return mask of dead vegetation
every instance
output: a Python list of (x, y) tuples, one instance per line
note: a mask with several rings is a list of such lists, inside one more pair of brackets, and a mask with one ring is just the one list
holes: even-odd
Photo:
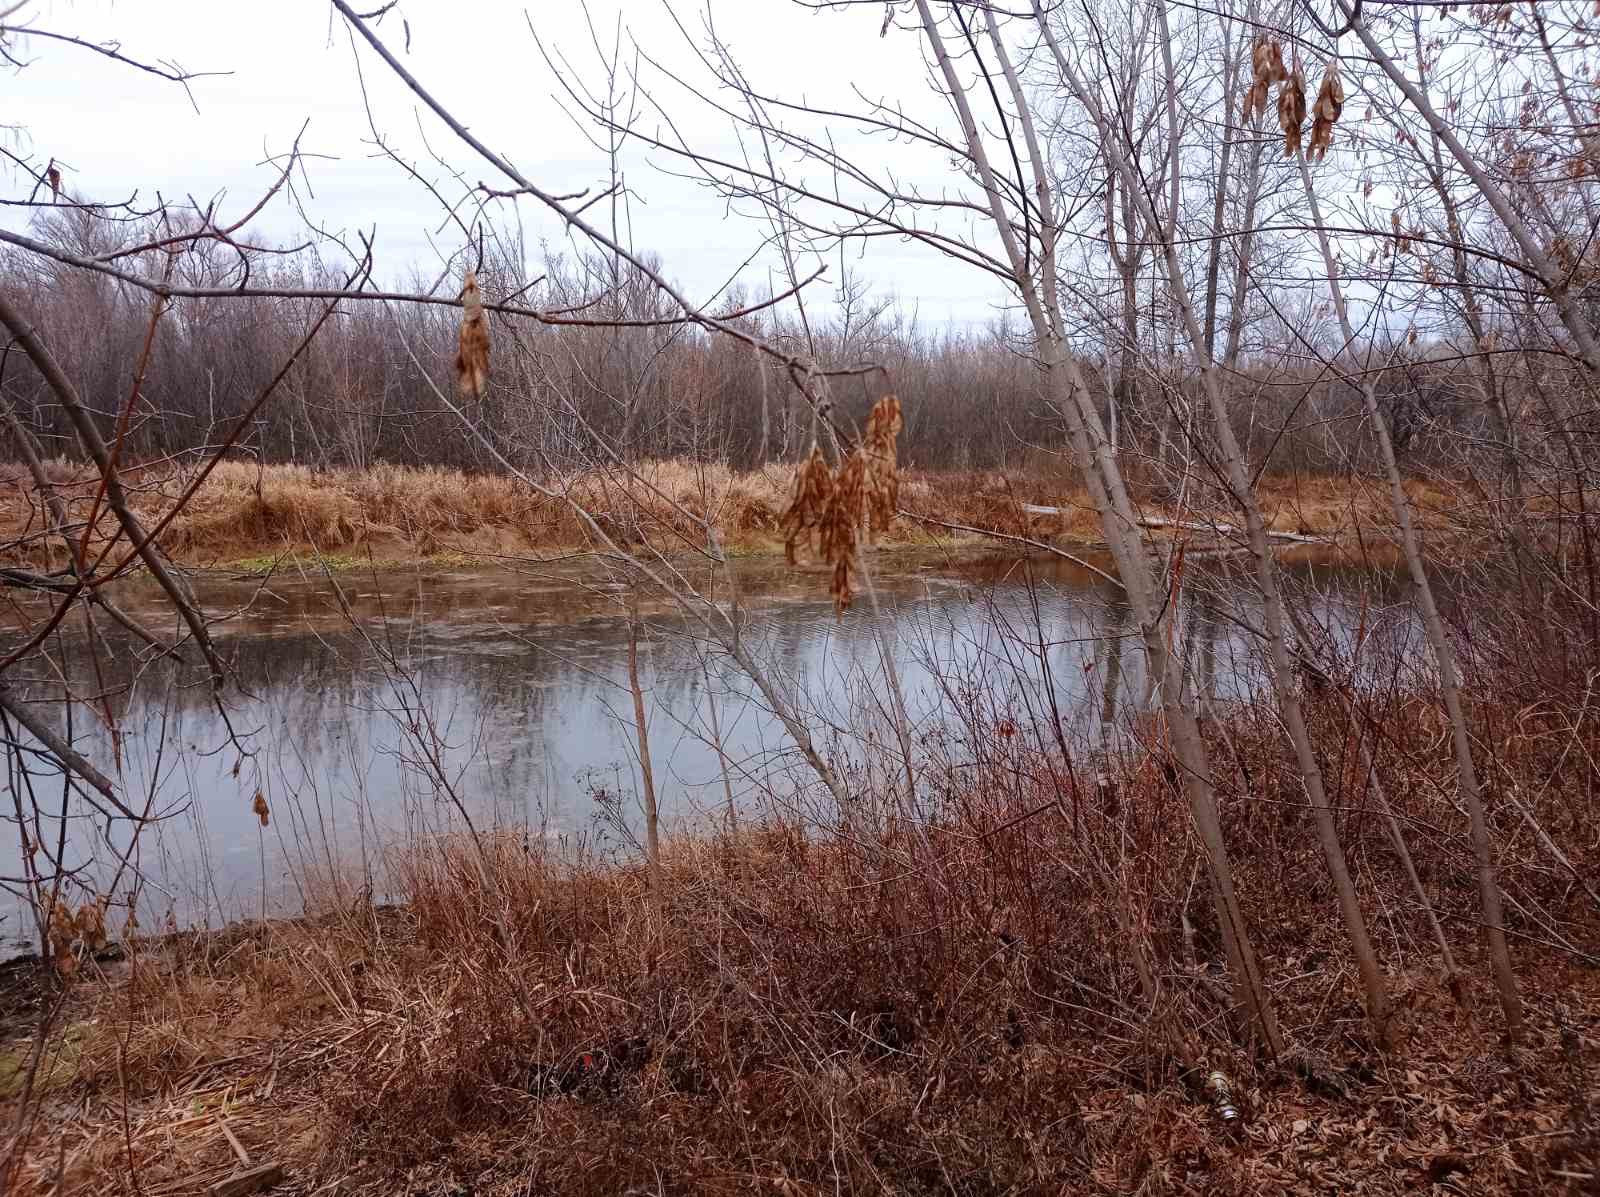
[(897, 439), (902, 423), (899, 400), (889, 395), (872, 407), (863, 439), (851, 449), (837, 470), (831, 470), (817, 445), (795, 471), (791, 502), (781, 518), (787, 563), (796, 564), (796, 545), (814, 529), (817, 534), (817, 553), (831, 571), (830, 592), (839, 613), (850, 607), (854, 596), (854, 577), (860, 567), (858, 558), (859, 536), (864, 527), (873, 542), (891, 529), (898, 509), (900, 479), (897, 458)]
[[(381, 465), (365, 470), (314, 470), (304, 466), (223, 462), (163, 533), (163, 546), (174, 559), (193, 566), (223, 565), (285, 553), (367, 556), (388, 562), (591, 548), (591, 534), (563, 499), (544, 496), (506, 475)], [(741, 473), (720, 465), (662, 460), (642, 464), (631, 478), (594, 470), (545, 483), (589, 509), (606, 532), (625, 543), (647, 541), (668, 551), (704, 548), (704, 538), (694, 519), (710, 519), (726, 547), (742, 552), (776, 552), (823, 526), (784, 514), (794, 508), (796, 471), (787, 465)], [(1103, 532), (1084, 488), (1062, 475), (907, 469), (881, 453), (868, 452), (862, 460), (862, 494), (855, 522), (884, 542), (924, 544), (966, 534), (940, 524), (1080, 546), (1097, 545)], [(1264, 478), (1260, 488), (1273, 531), (1340, 539), (1389, 536), (1392, 525), (1385, 494), (1362, 478), (1306, 475)], [(61, 549), (42, 534), (41, 499), (24, 470), (0, 466), (0, 534), (15, 543), (20, 560), (51, 564)], [(1465, 484), (1418, 479), (1407, 486), (1426, 526), (1474, 535), (1488, 528), (1494, 504)], [(1197, 487), (1181, 496), (1151, 486), (1139, 497), (1152, 522), (1183, 520), (1198, 529), (1237, 522), (1227, 503)], [(183, 469), (155, 464), (127, 470), (132, 507), (152, 525), (166, 514), (189, 480)], [(99, 481), (92, 471), (56, 462), (51, 479), (80, 525), (92, 508)], [(115, 526), (103, 513), (88, 543), (95, 553)], [(825, 515), (828, 497), (819, 492), (810, 498)], [(1030, 513), (1028, 506), (1058, 507), (1057, 514)]]
[(475, 271), (469, 270), (466, 275), (462, 292), (462, 318), (458, 336), (458, 349), (455, 364), (458, 391), (464, 400), (475, 401), (482, 398), (488, 383), (490, 344), (489, 328)]
[[(372, 245), (336, 286), (252, 285), (252, 249), (203, 213), (65, 198), (57, 163), (12, 156), (48, 241), (10, 233), (0, 317), (37, 378), (5, 397), (9, 431), (32, 471), (6, 515), (17, 589), (61, 599), (46, 621), (22, 601), (6, 662), (63, 678), (62, 709), (111, 707), (100, 672), (70, 677), (53, 654), (72, 606), (97, 604), (155, 655), (169, 646), (110, 606), (102, 590), (140, 557), (202, 649), (220, 713), (226, 674), (202, 612), (153, 547), (201, 566), (300, 551), (406, 559), (605, 548), (643, 577), (650, 551), (793, 548), (813, 530), (840, 610), (852, 599), (863, 533), (1107, 545), (1134, 633), (1106, 637), (1106, 660), (1142, 653), (1145, 694), (1095, 752), (1067, 740), (1051, 675), (1007, 710), (983, 683), (952, 699), (951, 725), (911, 726), (887, 639), (880, 660), (895, 732), (830, 760), (713, 599), (705, 640), (745, 669), (830, 800), (657, 853), (650, 796), (649, 871), (501, 833), (394, 845), (387, 867), (395, 908), (341, 892), (308, 920), (142, 943), (128, 926), (121, 961), (102, 960), (106, 905), (56, 900), (73, 868), (56, 858), (47, 908), (21, 797), (14, 808), (52, 974), (32, 984), (37, 1031), (10, 1044), (2, 1078), (19, 1095), (4, 1188), (29, 1193), (191, 1191), (266, 1158), (303, 1192), (1343, 1192), (1592, 1190), (1596, 1184), (1596, 688), (1600, 626), (1588, 419), (1600, 350), (1573, 230), (1594, 226), (1584, 15), (1543, 4), (1428, 30), (1346, 12), (1275, 30), (1250, 9), (1252, 122), (1273, 105), (1305, 209), (1238, 121), (1179, 121), (1221, 108), (1243, 65), (1238, 11), (1150, 12), (1134, 22), (1040, 4), (998, 15), (993, 6), (891, 6), (877, 37), (910, 30), (960, 133), (935, 134), (889, 100), (869, 106), (871, 129), (937, 149), (951, 188), (905, 193), (830, 134), (850, 114), (756, 91), (710, 25), (696, 57), (745, 104), (708, 104), (736, 133), (861, 184), (848, 202), (619, 120), (615, 90), (599, 103), (564, 56), (546, 54), (579, 123), (709, 175), (726, 209), (761, 207), (787, 256), (791, 227), (816, 248), (907, 238), (1001, 279), (1028, 326), (947, 350), (878, 314), (855, 320), (862, 292), (840, 279), (841, 320), (819, 345), (794, 280), (806, 354), (776, 312), (695, 307), (641, 254), (488, 149), (399, 60), (372, 13), (333, 8), (497, 181), (436, 158), (466, 197), (535, 199), (613, 266), (603, 295), (586, 260), (548, 287), (505, 252), (466, 276), (459, 327), (436, 296), (375, 293)], [(947, 462), (1002, 464), (1005, 476), (900, 473), (887, 400), (862, 444), (804, 464), (785, 510), (786, 477), (648, 461), (655, 453), (790, 462), (833, 377), (861, 379), (855, 414), (902, 375), (858, 356), (884, 333), (941, 376), (973, 347), (1018, 403), (957, 379), (945, 426), (920, 438)], [(1304, 629), (1268, 546), (1276, 538), (1400, 546), (1422, 640), (1372, 679)], [(1181, 537), (1229, 570), (1247, 528), (1256, 588), (1216, 614), (1261, 639), (1272, 699), (1230, 700), (1194, 683), (1184, 552), (1150, 554), (1146, 537)], [(135, 821), (106, 776), (41, 718), (10, 676), (0, 686), (14, 780), (41, 821), (34, 770), (53, 762)], [(189, 457), (118, 471), (124, 456), (224, 454), (244, 445), (279, 460), (477, 462), (538, 462), (541, 486), (429, 470), (225, 467), (188, 503)], [(1348, 136), (1372, 177), (1334, 171), (1321, 201), (1305, 160), (1323, 161), (1346, 98), (1332, 50), (1349, 34), (1350, 87), (1367, 111)], [(439, 410), (417, 344), (447, 352), (453, 331), (463, 430)], [(1343, 284), (1388, 258), (1364, 333), (1351, 322)], [(64, 467), (53, 504), (37, 444), (76, 445), (100, 476)], [(244, 323), (166, 316), (176, 301), (226, 298)], [(1016, 443), (1075, 462), (1076, 475), (1013, 469)], [(1371, 235), (1373, 194), (1404, 196), (1388, 247)], [(212, 376), (219, 345), (244, 363), (219, 416)], [(1444, 622), (1432, 580), (1441, 567), (1473, 575)], [(629, 639), (639, 767), (652, 795), (643, 698)], [(490, 388), (488, 306), (513, 366)], [(347, 310), (378, 299), (417, 307), (409, 322)], [(1339, 479), (1257, 475), (1315, 461)], [(1304, 154), (1310, 69), (1326, 61)], [(340, 305), (339, 345), (311, 343)], [(995, 434), (970, 456), (974, 409)], [(1326, 303), (1282, 302), (1326, 283)], [(1198, 187), (1183, 162), (1217, 163)], [(883, 781), (898, 742), (905, 778)]]
[[(1193, 886), (1198, 860), (1171, 779), (1151, 756), (1131, 756), (1103, 787), (1037, 745), (1017, 711), (978, 717), (928, 789), (937, 796), (924, 839), (870, 808), (821, 826), (775, 818), (736, 833), (667, 844), (658, 906), (643, 867), (548, 852), (514, 834), (401, 845), (388, 862), (401, 907), (334, 898), (319, 917), (135, 945), (127, 961), (82, 968), (43, 1080), (44, 1105), (9, 1191), (96, 1193), (190, 1193), (234, 1170), (239, 1150), (288, 1169), (287, 1193), (857, 1193), (1550, 1193), (1591, 1191), (1600, 1155), (1595, 1099), (1600, 1010), (1596, 913), (1501, 808), (1498, 832), (1529, 1012), (1527, 1046), (1505, 1055), (1484, 983), (1458, 1005), (1363, 778), (1354, 724), (1326, 703), (1315, 723), (1351, 859), (1382, 922), (1400, 1046), (1386, 1054), (1365, 1037), (1359, 984), (1337, 924), (1297, 783), (1266, 712), (1240, 707), (1207, 732), (1232, 778), (1225, 814), (1241, 888), (1295, 1053), (1286, 1067), (1231, 1045), (1227, 997), (1212, 971), (1218, 933)], [(1426, 697), (1365, 695), (1384, 704), (1373, 751), (1467, 978), (1481, 976), (1472, 871), (1440, 744), (1441, 718)], [(1592, 787), (1540, 784), (1565, 755), (1597, 749), (1591, 725), (1550, 704), (1504, 724), (1534, 667), (1503, 677), (1510, 706), (1480, 710), (1476, 731), (1498, 743), (1498, 785), (1517, 787), (1580, 870), (1597, 869)], [(1222, 1070), (1242, 1118), (1224, 1121), (1204, 1089), (1206, 1069)], [(1143, 1001), (1132, 950), (1164, 962), (1156, 1007)]]

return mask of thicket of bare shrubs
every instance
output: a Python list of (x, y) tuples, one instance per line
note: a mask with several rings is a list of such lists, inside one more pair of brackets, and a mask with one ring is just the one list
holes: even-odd
[[(770, 462), (798, 462), (809, 450), (810, 416), (779, 368), (735, 342), (674, 326), (610, 328), (519, 323), (513, 335), (502, 327), (502, 372), (469, 404), (472, 422), (527, 468), (575, 469), (612, 445), (631, 461), (676, 457), (751, 469)], [(1004, 318), (980, 329), (921, 327), (885, 298), (869, 305), (862, 282), (845, 280), (859, 312), (815, 321), (816, 360), (823, 365), (882, 367), (837, 389), (841, 411), (860, 422), (883, 391), (894, 390), (905, 404), (905, 461), (922, 469), (1038, 468), (1065, 452), (1066, 430), (1049, 406), (1035, 368), (1018, 351), (1023, 331)], [(263, 460), (327, 469), (395, 464), (498, 471), (498, 465), (438, 400), (410, 354), (432, 370), (455, 348), (458, 321), (451, 307), (361, 305), (338, 314), (240, 440), (239, 449)], [(136, 461), (197, 453), (216, 442), (257, 396), (318, 310), (317, 300), (197, 300), (161, 331), (125, 444)], [(1264, 350), (1247, 355), (1229, 390), (1232, 417), (1252, 462), (1280, 472), (1370, 471), (1377, 459), (1356, 387), (1307, 360)], [(0, 245), (0, 279), (58, 353), (107, 426), (149, 322), (148, 299), (130, 287)], [(1467, 345), (1428, 337), (1411, 344), (1403, 333), (1374, 349), (1383, 364), (1372, 378), (1408, 468), (1461, 474), (1487, 470), (1496, 457)], [(1088, 366), (1102, 412), (1116, 384), (1131, 456), (1148, 455), (1165, 470), (1186, 449), (1172, 412), (1192, 405), (1195, 385), (1180, 356), (1167, 356), (1169, 314), (1147, 315), (1139, 361), (1123, 380), (1111, 348)], [(508, 261), (485, 267), (481, 284), (490, 302), (514, 294), (522, 306), (557, 311), (585, 304), (597, 271), (557, 258), (543, 263), (540, 284)], [(1563, 369), (1507, 357), (1499, 383), (1513, 406), (1527, 409), (1530, 429), (1579, 418), (1562, 399), (1574, 383)], [(42, 215), (29, 232), (43, 243), (71, 254), (105, 253), (151, 240), (152, 229), (136, 221), (108, 228), (80, 212)], [(36, 375), (13, 368), (5, 379), (7, 399), (51, 452), (74, 453), (70, 424)], [(251, 273), (262, 287), (313, 288), (339, 282), (313, 255), (262, 256)], [(188, 285), (226, 287), (240, 269), (236, 255), (210, 250), (186, 256), (179, 273)], [(635, 274), (607, 315), (618, 320), (664, 319), (661, 299)], [(801, 340), (800, 326), (781, 307), (734, 322), (777, 344)], [(1269, 318), (1251, 330), (1264, 344), (1293, 345), (1296, 333)], [(159, 274), (165, 255), (149, 253), (118, 260)], [(14, 437), (0, 428), (0, 454), (15, 459)], [(740, 290), (727, 301), (734, 311), (753, 301)]]
[[(482, 296), (372, 291), (369, 246), (342, 268), (237, 248), (208, 212), (183, 212), (184, 230), (109, 218), (62, 191), (55, 165), (15, 158), (48, 213), (26, 236), (1, 229), (0, 318), (25, 364), (5, 376), (7, 429), (34, 489), (24, 543), (52, 542), (43, 567), (6, 566), (14, 603), (0, 700), (31, 908), (52, 950), (5, 1173), (34, 1187), (221, 1179), (236, 1163), (211, 1116), (174, 1113), (220, 1085), (252, 1151), (283, 1150), (312, 1185), (381, 1191), (406, 1183), (562, 1190), (1321, 1192), (1399, 1192), (1464, 1176), (1486, 1193), (1592, 1186), (1596, 1173), (1596, 683), (1600, 580), (1595, 531), (1596, 153), (1587, 4), (1360, 9), (1218, 10), (936, 2), (890, 5), (879, 37), (912, 40), (951, 119), (939, 134), (885, 103), (844, 118), (954, 158), (949, 199), (912, 194), (834, 147), (835, 111), (767, 101), (708, 27), (701, 101), (747, 137), (849, 181), (868, 198), (807, 189), (771, 160), (729, 164), (619, 114), (620, 63), (596, 45), (609, 90), (574, 86), (566, 59), (544, 56), (576, 115), (616, 154), (620, 138), (700, 174), (730, 208), (754, 210), (791, 269), (784, 303), (694, 305), (660, 266), (488, 147), (403, 64), (374, 14), (332, 1), (358, 52), (403, 81), (465, 159), (461, 201), (541, 204), (593, 248), (593, 258), (532, 264), (466, 228), (446, 285), (470, 267)], [(446, 529), (458, 510), (539, 501), (614, 567), (645, 826), (642, 863), (558, 855), (517, 832), (471, 824), (419, 678), (372, 636), (417, 773), (465, 833), (400, 845), (389, 861), (399, 907), (345, 889), (311, 920), (129, 944), (124, 984), (94, 975), (102, 915), (132, 894), (94, 894), (38, 833), (45, 782), (103, 820), (144, 821), (72, 737), (79, 710), (115, 721), (97, 670), (59, 679), (67, 616), (117, 623), (148, 657), (190, 651), (242, 769), (252, 754), (202, 605), (161, 551), (168, 537), (291, 536), (301, 469), (336, 479), (325, 535), (355, 536), (355, 508)], [(737, 566), (696, 465), (776, 467), (775, 535), (818, 538), (836, 603), (880, 611), (866, 540), (892, 508), (939, 499), (907, 466), (1001, 467), (965, 501), (1027, 531), (1013, 483), (1036, 460), (1099, 530), (1122, 619), (1098, 639), (1141, 685), (1093, 744), (1070, 735), (1055, 669), (1079, 667), (1039, 620), (993, 624), (1023, 684), (1000, 706), (987, 678), (939, 677), (942, 720), (912, 722), (886, 620), (866, 625), (881, 652), (848, 727), (829, 721), (747, 635)], [(776, 802), (742, 811), (728, 784), (728, 831), (676, 845), (659, 841), (640, 650), (644, 593), (752, 686), (800, 780)], [(831, 324), (804, 320), (795, 253), (909, 238), (1004, 282), (1021, 315), (980, 335), (920, 335), (843, 279)], [(1383, 514), (1346, 521), (1356, 559), (1395, 568), (1403, 594), (1369, 580), (1336, 598), (1304, 591), (1276, 547), (1310, 489), (1334, 512), (1359, 492)], [(184, 638), (173, 646), (116, 607), (109, 583), (138, 564), (154, 577)], [(1213, 689), (1189, 629), (1199, 603), (1242, 636), (1233, 691)], [(433, 500), (423, 464), (478, 468), (477, 493)], [(1385, 604), (1402, 605), (1409, 639), (1396, 650), (1367, 631)], [(1463, 504), (1475, 537), (1430, 538), (1431, 510)], [(204, 529), (207, 475), (218, 489), (256, 487)], [(180, 479), (153, 512), (129, 463)], [(1324, 66), (1306, 154), (1306, 69)], [(713, 585), (678, 570), (678, 550), (697, 552)], [(291, 464), (254, 476), (228, 454)], [(84, 1002), (75, 1043), (54, 1019)]]
[[(1216, 1046), (1235, 1018), (1215, 960), (1220, 949), (1175, 779), (1135, 738), (1093, 771), (1062, 757), (1030, 713), (974, 697), (946, 738), (930, 742), (920, 831), (868, 793), (856, 809), (817, 821), (771, 813), (759, 824), (665, 845), (660, 873), (506, 834), (394, 845), (386, 869), (401, 906), (381, 906), (341, 888), (304, 922), (257, 925), (135, 948), (129, 985), (104, 993), (76, 1065), (51, 1083), (73, 1093), (121, 1087), (137, 1112), (130, 1128), (89, 1118), (63, 1129), (72, 1182), (93, 1189), (132, 1169), (150, 1186), (224, 1175), (232, 1154), (201, 1118), (171, 1130), (169, 1111), (231, 1061), (235, 1131), (249, 1150), (294, 1159), (297, 1184), (376, 1193), (399, 1178), (420, 1191), (595, 1193), (716, 1190), (813, 1191), (825, 1183), (914, 1194), (1081, 1190), (1232, 1193), (1342, 1190), (1357, 1179), (1373, 1194), (1405, 1193), (1453, 1171), (1477, 1192), (1560, 1192), (1600, 1151), (1586, 1035), (1600, 1011), (1582, 951), (1594, 910), (1506, 804), (1494, 818), (1528, 988), (1561, 995), (1531, 1012), (1526, 1048), (1509, 1063), (1497, 1050), (1491, 1014), (1447, 975), (1386, 817), (1392, 809), (1411, 841), (1420, 879), (1468, 974), (1487, 967), (1471, 935), (1477, 895), (1456, 835), (1451, 780), (1432, 746), (1447, 732), (1434, 695), (1416, 689), (1408, 661), (1372, 646), (1330, 661), (1312, 728), (1334, 792), (1342, 838), (1381, 925), (1403, 1054), (1385, 1053), (1368, 1037), (1324, 871), (1269, 702), (1217, 700), (1205, 734), (1227, 779), (1224, 822), (1245, 907), (1297, 1053), (1286, 1063)], [(1600, 667), (1593, 643), (1566, 643), (1540, 658), (1486, 641), (1469, 675), (1509, 701), (1475, 707), (1473, 735), (1494, 748), (1493, 784), (1516, 792), (1585, 876), (1600, 868), (1591, 794), (1546, 784), (1572, 753), (1592, 758), (1600, 743), (1580, 706), (1523, 701)], [(1224, 1073), (1243, 1125), (1220, 1119), (1193, 1052)], [(1502, 626), (1494, 611), (1463, 617), (1468, 631)], [(1139, 968), (1157, 976), (1157, 1001), (1144, 1003)], [(1388, 797), (1369, 787), (1368, 754)], [(27, 1181), (50, 1175), (42, 1156)]]

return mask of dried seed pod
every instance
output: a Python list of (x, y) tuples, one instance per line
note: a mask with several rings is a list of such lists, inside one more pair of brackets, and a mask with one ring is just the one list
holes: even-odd
[(1302, 129), (1305, 117), (1305, 93), (1303, 76), (1297, 68), (1284, 82), (1280, 88), (1277, 102), (1279, 121), (1285, 140), (1284, 157), (1291, 157), (1300, 149), (1302, 141)]
[(58, 898), (49, 903), (47, 919), (47, 937), (50, 944), (51, 954), (58, 959), (69, 954), (71, 946), (76, 937), (76, 922), (73, 914), (63, 901)]
[(98, 951), (104, 948), (108, 941), (104, 919), (104, 906), (98, 901), (83, 904), (79, 909), (75, 918), (76, 938), (89, 951)]
[(1258, 35), (1255, 39), (1252, 50), (1252, 84), (1246, 94), (1245, 115), (1252, 120), (1258, 119), (1266, 111), (1271, 84), (1287, 78), (1280, 49), (1277, 43), (1264, 35)]
[(458, 351), (455, 363), (458, 389), (463, 398), (470, 400), (481, 399), (488, 381), (490, 341), (487, 322), (474, 270), (468, 270), (461, 295), (463, 314), (459, 332)]
[(1244, 115), (1254, 123), (1266, 109), (1269, 86), (1264, 81), (1256, 80), (1247, 91), (1244, 106)]
[(1314, 105), (1312, 131), (1309, 157), (1317, 161), (1323, 160), (1331, 143), (1332, 129), (1341, 116), (1344, 103), (1344, 92), (1338, 71), (1337, 60), (1330, 60), (1325, 71)]
[(875, 540), (877, 534), (889, 530), (898, 504), (899, 480), (897, 462), (897, 436), (903, 425), (899, 401), (895, 396), (886, 396), (875, 405), (870, 414), (863, 444), (866, 453), (864, 482), (870, 518), (869, 535)]
[(1254, 41), (1252, 52), (1252, 65), (1254, 77), (1258, 81), (1264, 79), (1269, 83), (1281, 81), (1287, 77), (1280, 48), (1276, 41), (1264, 35), (1258, 35)]
[(821, 528), (822, 556), (833, 568), (829, 591), (840, 614), (851, 605), (854, 595), (852, 580), (857, 558), (858, 532), (865, 514), (866, 480), (866, 459), (859, 444), (849, 455), (837, 475), (831, 502)]
[(903, 425), (899, 400), (887, 395), (872, 408), (863, 438), (846, 457), (838, 471), (831, 471), (817, 445), (796, 473), (791, 503), (781, 519), (787, 561), (796, 563), (795, 545), (813, 528), (818, 532), (818, 555), (831, 569), (830, 592), (840, 613), (850, 606), (854, 598), (853, 577), (858, 565), (859, 532), (865, 523), (872, 537), (890, 528), (898, 503), (897, 437)]
[(1411, 237), (1404, 231), (1402, 224), (1400, 210), (1396, 209), (1391, 214), (1391, 225), (1395, 238), (1394, 246), (1395, 254), (1415, 252)]
[(788, 564), (796, 564), (796, 545), (811, 529), (821, 529), (834, 488), (834, 475), (818, 447), (814, 445), (811, 453), (796, 471), (791, 503), (781, 517), (780, 526), (785, 533), (785, 553)]
[(1571, 275), (1575, 270), (1577, 259), (1570, 241), (1565, 236), (1559, 235), (1552, 241), (1546, 252), (1557, 267), (1565, 274)]

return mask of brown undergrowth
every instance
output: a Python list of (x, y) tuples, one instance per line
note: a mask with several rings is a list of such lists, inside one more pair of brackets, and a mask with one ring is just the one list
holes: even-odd
[[(509, 476), (381, 465), (364, 470), (324, 470), (233, 461), (220, 464), (162, 534), (163, 547), (176, 560), (194, 566), (225, 565), (289, 552), (367, 557), (395, 563), (455, 556), (497, 557), (594, 548), (598, 541), (567, 499), (589, 510), (606, 534), (628, 545), (645, 541), (667, 552), (703, 549), (704, 534), (694, 521), (709, 519), (727, 548), (739, 552), (782, 552), (783, 514), (790, 502), (794, 467), (787, 464), (749, 473), (680, 461), (645, 462), (632, 475), (598, 471), (544, 481), (546, 495)], [(885, 544), (922, 544), (976, 536), (963, 528), (1077, 546), (1096, 545), (1103, 533), (1085, 492), (1071, 477), (967, 472), (937, 473), (901, 468), (897, 501), (901, 515), (881, 531)], [(1274, 531), (1338, 539), (1387, 538), (1392, 525), (1386, 491), (1362, 479), (1310, 476), (1263, 479), (1262, 500)], [(65, 557), (58, 541), (44, 534), (43, 506), (26, 471), (17, 466), (0, 466), (0, 537), (14, 558), (59, 565)], [(1223, 497), (1198, 486), (1178, 495), (1146, 486), (1135, 493), (1153, 523), (1183, 521), (1200, 529), (1238, 523)], [(124, 472), (134, 509), (151, 527), (164, 518), (193, 475), (171, 464), (137, 466)], [(1419, 481), (1409, 484), (1425, 527), (1470, 530), (1474, 513), (1489, 506), (1462, 485)], [(51, 467), (52, 480), (74, 517), (88, 518), (99, 484), (93, 472), (59, 463)], [(96, 552), (116, 526), (102, 506), (89, 551)], [(1028, 511), (1027, 506), (1056, 508), (1052, 515)]]
[[(397, 845), (388, 864), (400, 906), (338, 901), (314, 917), (135, 945), (127, 962), (81, 969), (12, 1192), (153, 1193), (195, 1192), (236, 1167), (224, 1127), (254, 1160), (283, 1163), (293, 1193), (1129, 1193), (1588, 1193), (1600, 1164), (1600, 921), (1505, 802), (1495, 814), (1530, 1033), (1517, 1053), (1505, 1052), (1475, 939), (1475, 887), (1436, 702), (1374, 687), (1359, 697), (1374, 716), (1376, 761), (1477, 1005), (1455, 1001), (1364, 774), (1345, 706), (1319, 702), (1314, 725), (1353, 869), (1373, 915), (1400, 1029), (1395, 1053), (1373, 1046), (1302, 796), (1267, 712), (1220, 703), (1208, 724), (1240, 890), (1295, 1057), (1272, 1062), (1241, 1047), (1217, 967), (1222, 953), (1182, 804), (1151, 724), (1145, 751), (1108, 762), (1105, 787), (1012, 711), (995, 711), (927, 744), (926, 835), (911, 834), (886, 803), (807, 823), (777, 816), (667, 847), (659, 906), (642, 867), (551, 852), (515, 833)], [(1597, 736), (1576, 706), (1475, 708), (1498, 787), (1512, 787), (1581, 873), (1600, 872), (1592, 765)], [(1201, 1069), (1224, 1071), (1244, 1117), (1231, 1127), (1205, 1097)], [(1154, 962), (1160, 992), (1152, 1008), (1138, 981), (1132, 951)], [(1508, 696), (1541, 682), (1537, 670), (1503, 680)]]

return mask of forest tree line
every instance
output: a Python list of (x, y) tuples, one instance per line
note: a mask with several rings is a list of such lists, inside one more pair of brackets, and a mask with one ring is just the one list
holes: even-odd
[[(783, 369), (738, 341), (671, 318), (670, 304), (640, 271), (602, 259), (545, 258), (536, 277), (504, 247), (480, 272), (489, 303), (506, 296), (553, 315), (551, 324), (492, 312), (496, 350), (493, 382), (468, 415), (519, 467), (559, 472), (583, 467), (605, 448), (633, 460), (676, 458), (749, 468), (801, 459), (813, 443), (810, 411)], [(905, 415), (903, 455), (916, 468), (986, 470), (1036, 466), (1065, 455), (1066, 433), (1029, 355), (1025, 322), (1001, 311), (984, 327), (945, 327), (920, 321), (857, 275), (814, 281), (808, 311), (733, 288), (723, 305), (740, 326), (771, 343), (797, 348), (822, 371), (840, 370), (829, 386), (848, 427), (884, 393), (899, 394)], [(1335, 473), (1371, 469), (1376, 450), (1361, 411), (1360, 378), (1372, 375), (1397, 451), (1410, 468), (1460, 474), (1493, 462), (1496, 451), (1478, 377), (1481, 352), (1441, 318), (1426, 337), (1411, 330), (1343, 353), (1351, 373), (1342, 377), (1305, 353), (1281, 351), (1306, 333), (1273, 309), (1252, 313), (1227, 393), (1233, 422), (1254, 469)], [(360, 469), (376, 463), (479, 469), (498, 468), (435, 389), (447, 375), (459, 315), (449, 304), (347, 303), (329, 322), (238, 439), (237, 449), (265, 461)], [(154, 460), (206, 450), (232, 431), (321, 310), (319, 299), (257, 297), (245, 302), (228, 298), (188, 299), (160, 319), (124, 443), (132, 459)], [(1128, 467), (1190, 459), (1196, 381), (1187, 354), (1171, 344), (1174, 318), (1157, 286), (1125, 290), (1115, 277), (1104, 279), (1107, 296), (1126, 295), (1130, 317), (1082, 329), (1086, 377)], [(150, 295), (107, 276), (7, 246), (0, 254), (0, 281), (54, 345), (109, 434), (129, 392), (151, 320)], [(187, 285), (225, 288), (247, 271), (254, 289), (297, 291), (338, 286), (342, 275), (312, 252), (274, 253), (208, 246), (188, 249), (173, 270)], [(1503, 341), (1497, 384), (1530, 424), (1521, 451), (1547, 439), (1540, 427), (1571, 424), (1564, 362), (1517, 343), (1514, 327)], [(109, 224), (78, 210), (36, 220), (30, 234), (74, 257), (104, 256), (158, 239), (144, 222)], [(71, 455), (72, 429), (38, 374), (19, 361), (0, 379), (0, 393), (44, 445)], [(157, 249), (118, 260), (156, 275), (168, 264)], [(446, 278), (432, 290), (448, 301), (456, 284)], [(428, 281), (414, 278), (401, 290), (425, 292)]]

